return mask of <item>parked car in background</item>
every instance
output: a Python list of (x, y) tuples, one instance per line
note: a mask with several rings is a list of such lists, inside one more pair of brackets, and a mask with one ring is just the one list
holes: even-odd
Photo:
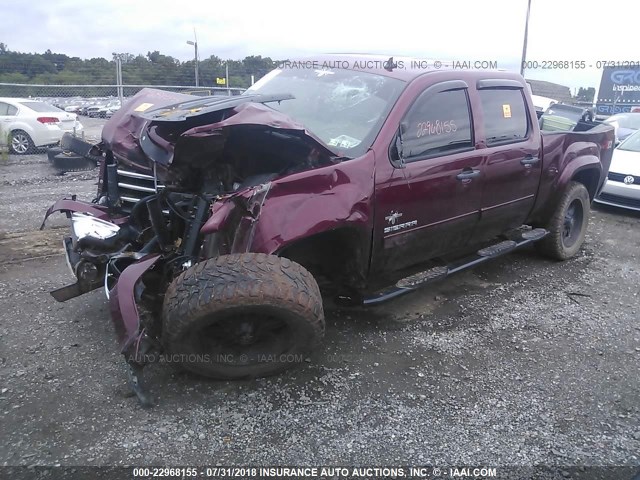
[(101, 104), (96, 104), (89, 107), (88, 107), (86, 111), (86, 115), (91, 118), (96, 118), (99, 116), (99, 112), (104, 106), (104, 104), (100, 103)]
[(83, 126), (77, 119), (77, 115), (73, 113), (68, 113), (58, 108), (46, 103), (29, 99), (0, 97), (0, 130), (10, 135), (10, 140), (9, 144), (11, 153), (20, 154), (31, 153), (34, 149), (57, 144), (65, 132), (74, 133), (82, 132)]
[(95, 106), (98, 106), (98, 102), (94, 100), (95, 101), (86, 101), (86, 103), (80, 108), (79, 113), (81, 115), (88, 116), (88, 109)]
[(540, 129), (544, 131), (570, 131), (581, 121), (594, 121), (594, 115), (590, 108), (576, 106), (563, 104), (554, 104), (548, 108), (540, 118)]
[(640, 211), (640, 129), (629, 136), (615, 149), (609, 171), (607, 180), (600, 194), (594, 201), (600, 203)]
[(98, 110), (97, 116), (101, 118), (110, 118), (113, 114), (115, 112), (121, 108), (121, 105), (119, 101), (111, 102), (105, 105)]
[(70, 105), (65, 106), (63, 110), (66, 112), (71, 113), (79, 113), (81, 106), (79, 103), (75, 103)]
[(635, 113), (621, 113), (610, 116), (604, 122), (613, 126), (615, 131), (616, 138), (616, 142), (620, 142), (624, 140), (636, 131), (640, 130), (640, 111)]

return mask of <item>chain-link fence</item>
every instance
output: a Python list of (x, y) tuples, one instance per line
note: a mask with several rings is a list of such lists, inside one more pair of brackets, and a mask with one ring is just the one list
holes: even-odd
[(220, 95), (227, 96), (238, 95), (244, 92), (245, 88), (203, 87), (172, 85), (55, 85), (8, 83), (0, 83), (0, 97), (15, 97), (39, 99), (63, 109), (74, 111), (100, 104), (119, 101), (121, 102), (134, 95), (143, 88), (153, 88), (182, 93), (201, 96)]

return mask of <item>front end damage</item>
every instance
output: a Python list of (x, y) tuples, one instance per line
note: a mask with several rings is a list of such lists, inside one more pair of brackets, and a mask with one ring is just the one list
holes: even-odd
[(198, 98), (145, 89), (129, 101), (104, 127), (102, 142), (93, 148), (101, 154), (97, 196), (90, 202), (82, 202), (74, 197), (62, 199), (49, 208), (42, 223), (54, 212), (64, 212), (71, 222), (71, 232), (63, 241), (67, 261), (77, 281), (50, 293), (57, 300), (63, 302), (98, 288), (105, 290), (119, 343), (127, 363), (132, 387), (143, 406), (151, 406), (152, 400), (144, 385), (142, 370), (146, 364), (160, 358), (163, 348), (161, 322), (163, 300), (168, 285), (185, 270), (203, 260), (223, 255), (250, 251), (256, 226), (273, 180), (294, 173), (339, 163), (339, 157), (292, 120), (265, 105), (269, 102), (285, 100), (291, 96), (271, 96), (249, 95), (231, 98)]

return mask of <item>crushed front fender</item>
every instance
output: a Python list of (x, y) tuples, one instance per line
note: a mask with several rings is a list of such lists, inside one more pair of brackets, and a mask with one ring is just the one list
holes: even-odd
[(123, 354), (136, 363), (145, 363), (140, 358), (141, 353), (140, 344), (145, 333), (141, 331), (140, 318), (136, 298), (136, 290), (138, 283), (143, 275), (152, 268), (161, 257), (158, 253), (144, 257), (125, 268), (120, 275), (117, 282), (109, 292), (109, 300), (111, 315)]

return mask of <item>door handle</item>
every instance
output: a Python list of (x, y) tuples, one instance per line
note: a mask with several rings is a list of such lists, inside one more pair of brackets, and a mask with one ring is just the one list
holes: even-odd
[(524, 166), (529, 167), (534, 165), (538, 163), (539, 161), (539, 157), (535, 157), (531, 155), (528, 155), (519, 161)]
[(480, 170), (472, 169), (464, 169), (463, 171), (458, 174), (457, 174), (456, 178), (461, 181), (468, 180), (470, 180), (479, 176), (480, 174)]

